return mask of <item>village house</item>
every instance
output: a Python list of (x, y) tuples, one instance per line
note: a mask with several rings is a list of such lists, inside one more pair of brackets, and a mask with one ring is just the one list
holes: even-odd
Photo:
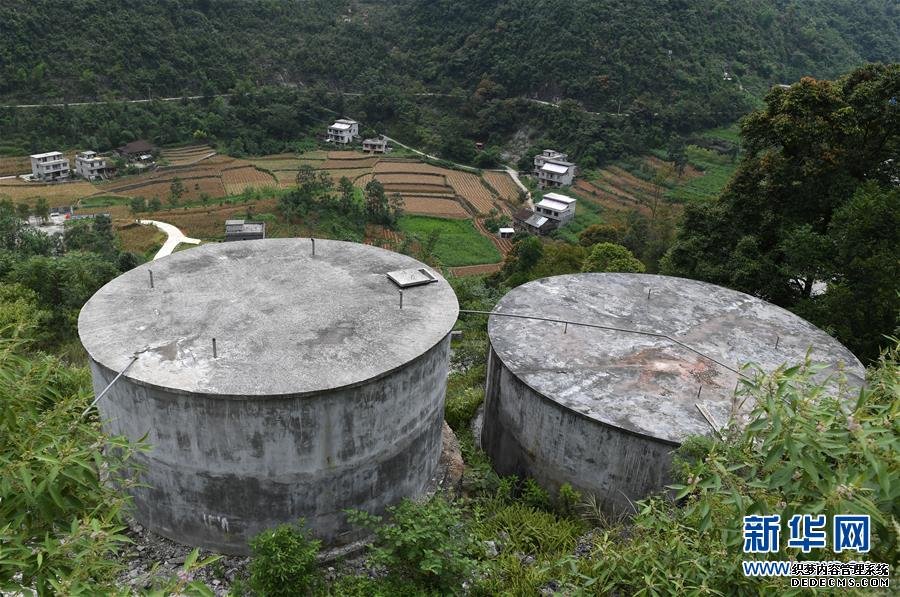
[(557, 193), (548, 193), (543, 196), (542, 200), (535, 205), (535, 211), (539, 214), (557, 221), (558, 223), (557, 227), (561, 227), (573, 219), (575, 214), (576, 199), (568, 196)]
[(514, 228), (531, 234), (546, 235), (563, 226), (574, 218), (577, 199), (556, 193), (547, 193), (535, 206), (535, 211), (525, 208), (517, 211), (513, 216)]
[(240, 219), (226, 220), (225, 227), (225, 242), (234, 241), (264, 239), (266, 238), (265, 231), (265, 222), (259, 221), (248, 221)]
[(89, 180), (93, 180), (104, 177), (107, 172), (107, 163), (105, 158), (99, 156), (93, 151), (84, 151), (76, 154), (75, 161), (75, 171), (76, 175)]
[(50, 182), (68, 180), (70, 176), (69, 161), (61, 152), (56, 151), (38, 154), (34, 154), (30, 156), (32, 175), (35, 179), (45, 182)]
[(554, 187), (567, 186), (572, 184), (575, 174), (575, 164), (568, 161), (568, 157), (566, 154), (552, 150), (545, 150), (540, 154), (536, 155), (534, 159), (534, 174), (538, 179), (539, 184), (544, 187)]
[(380, 137), (380, 138), (365, 139), (362, 144), (364, 152), (377, 153), (387, 153), (389, 150), (386, 139)]
[(337, 119), (327, 130), (327, 141), (336, 143), (347, 144), (351, 143), (353, 139), (359, 136), (359, 123), (350, 119)]
[(157, 148), (145, 140), (136, 140), (120, 147), (116, 150), (117, 154), (131, 162), (150, 163), (153, 159), (153, 155)]

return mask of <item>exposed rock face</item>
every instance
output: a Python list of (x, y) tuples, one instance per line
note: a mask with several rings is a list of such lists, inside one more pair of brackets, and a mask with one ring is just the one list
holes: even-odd
[(459, 442), (455, 434), (444, 420), (442, 428), (442, 446), (439, 464), (439, 471), (442, 476), (440, 480), (440, 487), (445, 489), (456, 490), (460, 485), (464, 469), (464, 464), (461, 453)]

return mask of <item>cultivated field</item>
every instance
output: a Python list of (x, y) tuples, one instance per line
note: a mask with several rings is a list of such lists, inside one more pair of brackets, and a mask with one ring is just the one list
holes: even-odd
[(249, 188), (258, 188), (266, 186), (277, 186), (278, 183), (273, 176), (250, 165), (224, 170), (222, 173), (222, 180), (225, 190), (228, 195), (240, 194)]
[(475, 211), (481, 214), (488, 214), (493, 207), (501, 208), (496, 204), (494, 194), (483, 183), (482, 179), (471, 173), (454, 170), (447, 170), (447, 179), (450, 184), (458, 195), (462, 197), (473, 207)]
[(483, 177), (497, 192), (501, 199), (513, 205), (518, 204), (522, 191), (511, 177), (506, 172), (500, 171), (484, 170)]
[(445, 199), (425, 196), (403, 195), (404, 212), (413, 214), (430, 215), (446, 218), (461, 219), (466, 219), (470, 217), (469, 213), (454, 199)]
[(155, 226), (140, 225), (131, 220), (115, 221), (114, 230), (121, 244), (122, 250), (133, 252), (151, 259), (164, 243), (167, 235)]
[(28, 173), (31, 171), (30, 160), (28, 156), (17, 156), (13, 157), (0, 157), (0, 176), (10, 176)]
[(217, 153), (210, 145), (192, 145), (174, 148), (165, 148), (160, 151), (160, 158), (172, 166), (187, 165), (209, 158)]
[(78, 180), (73, 182), (52, 184), (39, 184), (27, 183), (18, 179), (5, 179), (0, 181), (0, 198), (8, 198), (14, 203), (25, 203), (33, 207), (40, 197), (46, 198), (51, 207), (74, 204), (80, 199), (96, 193), (98, 189), (89, 182)]
[(433, 231), (437, 231), (439, 234), (434, 253), (443, 266), (451, 267), (500, 262), (502, 256), (491, 242), (476, 230), (471, 221), (455, 219), (453, 220), (411, 215), (401, 217), (399, 224), (400, 230), (423, 241)]

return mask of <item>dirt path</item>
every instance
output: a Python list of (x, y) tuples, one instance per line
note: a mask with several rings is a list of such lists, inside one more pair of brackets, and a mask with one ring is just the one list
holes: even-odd
[(151, 225), (155, 226), (167, 234), (167, 239), (163, 245), (155, 255), (154, 260), (170, 255), (179, 243), (183, 243), (196, 245), (201, 243), (200, 239), (190, 238), (186, 236), (175, 226), (171, 224), (154, 220), (138, 220), (138, 223), (144, 225)]

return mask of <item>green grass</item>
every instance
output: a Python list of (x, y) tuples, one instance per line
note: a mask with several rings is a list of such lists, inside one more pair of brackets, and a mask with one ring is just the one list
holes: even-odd
[(96, 196), (82, 199), (79, 204), (79, 208), (83, 209), (108, 207), (114, 205), (128, 204), (129, 199), (121, 197), (111, 196)]
[(568, 223), (556, 232), (557, 236), (561, 239), (573, 243), (578, 243), (578, 234), (591, 225), (603, 223), (607, 221), (603, 214), (603, 209), (591, 201), (585, 199), (580, 195), (570, 189), (565, 194), (577, 197), (575, 217)]
[(710, 138), (724, 140), (739, 145), (741, 141), (740, 136), (740, 129), (738, 124), (734, 124), (727, 127), (722, 127), (708, 130), (702, 133), (702, 136)]
[(435, 246), (434, 254), (444, 266), (452, 267), (500, 262), (501, 255), (491, 241), (480, 234), (469, 220), (455, 220), (421, 216), (406, 215), (399, 219), (399, 229), (406, 234), (415, 236), (423, 240), (435, 229), (441, 234)]
[(703, 176), (688, 181), (673, 188), (666, 196), (670, 199), (677, 202), (705, 202), (716, 198), (731, 178), (738, 164), (731, 162), (730, 158), (712, 151), (693, 146), (687, 146), (686, 153), (690, 164), (704, 172)]

